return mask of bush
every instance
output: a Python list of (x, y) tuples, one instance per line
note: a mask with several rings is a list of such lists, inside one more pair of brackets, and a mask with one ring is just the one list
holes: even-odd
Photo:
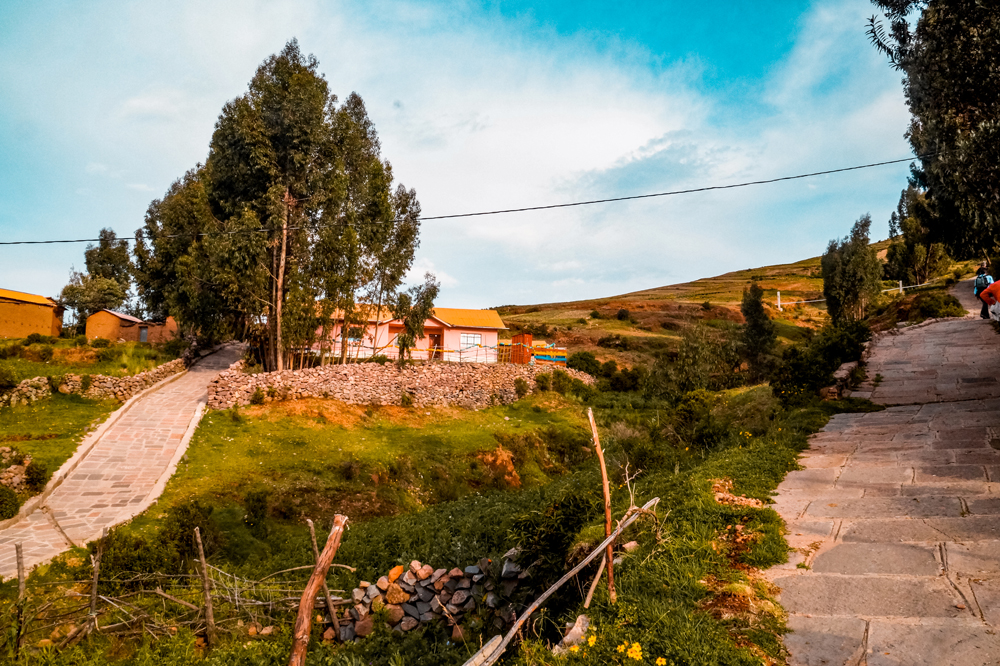
[(934, 291), (917, 295), (914, 299), (909, 314), (909, 321), (921, 321), (929, 318), (952, 317), (964, 317), (967, 311), (954, 296), (941, 291)]
[(780, 367), (771, 383), (775, 396), (786, 406), (800, 405), (812, 398), (820, 388), (831, 385), (833, 381), (832, 373), (843, 363), (860, 360), (864, 345), (871, 335), (869, 327), (864, 322), (853, 322), (841, 326), (827, 325), (804, 347), (793, 347), (786, 350)]
[(25, 472), (25, 481), (29, 489), (34, 492), (42, 491), (49, 477), (47, 467), (44, 463), (34, 460), (26, 466)]
[(551, 386), (551, 376), (546, 373), (541, 373), (535, 376), (535, 381), (536, 385), (539, 391), (546, 391), (550, 390)]
[(82, 376), (81, 381), (81, 393), (86, 393), (92, 385), (92, 379), (91, 375), (87, 374)]
[(58, 392), (59, 388), (63, 383), (65, 378), (63, 375), (52, 375), (47, 378), (48, 384), (52, 393)]
[(260, 387), (257, 387), (251, 396), (249, 401), (251, 405), (263, 405), (265, 401), (265, 395), (263, 391)]
[[(100, 347), (97, 356), (99, 361), (104, 362), (110, 362), (118, 359), (121, 355), (121, 350), (117, 348), (104, 346), (106, 347)], [(96, 344), (92, 346), (98, 347)], [(97, 340), (93, 341), (96, 343)]]
[(577, 323), (584, 325), (585, 325), (588, 323), (586, 319), (584, 318), (579, 318), (577, 321)]
[(54, 353), (54, 349), (50, 344), (46, 344), (39, 347), (37, 351), (37, 355), (40, 360), (46, 362), (52, 359)]
[(97, 348), (105, 348), (109, 347), (111, 343), (110, 340), (103, 338), (96, 338), (90, 343), (92, 347)]
[(161, 348), (163, 352), (175, 358), (179, 357), (188, 349), (189, 345), (187, 341), (182, 338), (175, 338), (164, 343)]
[(378, 354), (367, 358), (366, 362), (372, 363), (376, 363), (380, 365), (384, 365), (389, 362), (387, 355)]
[(0, 485), (0, 520), (3, 520), (15, 517), (18, 513), (20, 506), (16, 493), (5, 485)]
[(248, 492), (244, 501), (246, 513), (243, 519), (252, 535), (259, 539), (266, 537), (267, 533), (267, 527), (266, 523), (268, 506), (267, 502), (269, 494), (269, 490), (264, 489), (260, 490), (253, 490)]
[(630, 349), (629, 339), (619, 334), (612, 334), (601, 338), (597, 341), (597, 345), (604, 348), (615, 349), (622, 351), (626, 351)]
[(47, 336), (37, 333), (30, 333), (25, 339), (25, 344), (29, 345), (36, 344), (53, 344), (56, 342), (56, 338), (51, 336)]
[(10, 344), (0, 347), (0, 359), (16, 358), (22, 355), (24, 347), (19, 343), (15, 342)]
[(404, 392), (401, 396), (400, 402), (401, 406), (407, 408), (411, 408), (415, 405), (412, 396), (408, 393)]
[(186, 503), (171, 507), (163, 521), (163, 526), (159, 534), (159, 539), (166, 549), (177, 554), (179, 568), (183, 567), (184, 561), (197, 556), (193, 532), (195, 527), (199, 527), (206, 557), (209, 557), (223, 545), (223, 534), (212, 517), (214, 507), (200, 503), (197, 499)]
[(600, 372), (601, 368), (601, 364), (596, 358), (592, 352), (577, 352), (569, 356), (567, 363), (567, 367), (584, 372), (596, 377)]
[(616, 317), (619, 321), (626, 321), (630, 320), (630, 311), (624, 308), (620, 308), (617, 312)]
[(598, 310), (594, 310), (590, 313), (590, 317), (593, 319), (601, 319), (601, 315), (599, 311)]
[(702, 310), (707, 311), (711, 310), (712, 308), (712, 304), (708, 301), (704, 301), (701, 305)]
[(12, 369), (5, 366), (0, 366), (0, 393), (8, 391), (16, 387), (19, 383)]
[(520, 377), (515, 379), (514, 386), (518, 400), (524, 397), (530, 392), (530, 388), (526, 380)]
[(572, 379), (565, 371), (558, 369), (552, 373), (551, 385), (553, 390), (561, 394), (566, 394), (570, 389), (572, 385)]
[(75, 347), (84, 347), (88, 346), (88, 340), (86, 336), (81, 334), (74, 337), (73, 342)]

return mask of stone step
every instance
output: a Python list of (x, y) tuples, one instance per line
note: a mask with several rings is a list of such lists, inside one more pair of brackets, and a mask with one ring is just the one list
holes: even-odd
[(883, 575), (844, 575), (828, 573), (809, 573), (774, 577), (773, 582), (782, 590), (779, 597), (782, 605), (804, 615), (851, 616), (863, 617), (977, 619), (976, 611), (969, 607), (969, 601), (961, 596), (945, 576)]

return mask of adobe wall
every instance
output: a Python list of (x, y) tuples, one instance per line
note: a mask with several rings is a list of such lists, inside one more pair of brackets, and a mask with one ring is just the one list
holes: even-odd
[[(517, 400), (515, 381), (522, 377), (535, 390), (534, 375), (552, 371), (551, 367), (486, 363), (427, 363), (407, 366), (401, 370), (392, 364), (363, 363), (325, 366), (303, 370), (253, 374), (244, 374), (240, 360), (208, 385), (208, 408), (226, 409), (236, 405), (248, 405), (253, 395), (259, 388), (267, 400), (329, 397), (350, 404), (401, 405), (403, 393), (410, 396), (415, 406), (434, 405), (452, 405), (470, 408), (484, 408), (497, 402), (507, 404)], [(589, 374), (566, 368), (568, 375), (592, 385), (594, 380)]]
[(20, 302), (0, 301), (0, 338), (23, 338), (33, 333), (49, 336), (58, 336), (61, 329), (61, 322), (54, 314), (54, 307)]
[(97, 338), (103, 338), (112, 341), (116, 341), (120, 337), (120, 322), (119, 318), (107, 312), (100, 311), (87, 318), (85, 331), (88, 341), (92, 341)]

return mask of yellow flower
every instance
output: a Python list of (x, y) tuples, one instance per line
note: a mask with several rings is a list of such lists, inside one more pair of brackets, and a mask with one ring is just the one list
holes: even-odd
[(578, 652), (580, 648), (579, 647), (578, 645), (574, 645), (569, 648), (570, 653), (571, 652)]
[(642, 661), (643, 658), (641, 646), (639, 643), (633, 643), (631, 647), (628, 648), (626, 655), (630, 658), (636, 661)]
[(592, 647), (596, 642), (596, 635), (591, 635), (588, 639), (588, 645)]
[(628, 647), (628, 643), (623, 643), (617, 647), (617, 651), (620, 653), (624, 653)]
[(666, 666), (666, 659), (662, 657), (658, 657), (655, 663), (656, 665), (657, 666)]

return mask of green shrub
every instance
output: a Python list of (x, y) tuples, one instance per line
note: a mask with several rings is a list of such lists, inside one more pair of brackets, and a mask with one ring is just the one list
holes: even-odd
[(96, 338), (90, 343), (92, 347), (97, 348), (106, 348), (110, 346), (111, 342), (110, 340), (103, 338)]
[(566, 372), (560, 369), (553, 370), (551, 384), (553, 390), (561, 394), (566, 394), (571, 388), (572, 384), (572, 380)]
[[(177, 554), (170, 544), (160, 538), (149, 540), (133, 533), (126, 527), (119, 527), (109, 531), (103, 542), (102, 549), (99, 590), (106, 594), (116, 594), (125, 590), (141, 588), (142, 582), (128, 583), (138, 574), (163, 573), (169, 571), (177, 560)], [(90, 577), (90, 563), (83, 563), (78, 577)], [(92, 556), (96, 553), (97, 540), (86, 545)]]
[(58, 392), (59, 386), (63, 383), (64, 379), (64, 375), (52, 375), (47, 378), (47, 382), (50, 389), (52, 393)]
[(38, 333), (30, 333), (25, 339), (25, 344), (29, 345), (36, 344), (55, 344), (56, 338), (50, 336), (46, 336)]
[(163, 521), (158, 538), (167, 552), (176, 553), (178, 568), (183, 568), (186, 562), (197, 555), (194, 539), (194, 528), (199, 527), (206, 557), (209, 557), (223, 545), (224, 536), (213, 518), (214, 507), (203, 504), (196, 499), (189, 502), (171, 507)]
[(585, 325), (588, 323), (586, 319), (584, 318), (579, 318), (577, 321), (577, 323), (584, 325)]
[(616, 318), (620, 321), (626, 321), (630, 320), (631, 316), (629, 310), (624, 308), (620, 308), (616, 314)]
[(590, 313), (590, 317), (593, 319), (601, 319), (601, 314), (598, 310), (594, 310)]
[(366, 362), (372, 363), (376, 363), (380, 365), (384, 365), (389, 362), (388, 356), (381, 354), (377, 354), (367, 358)]
[(251, 396), (249, 401), (251, 405), (263, 405), (265, 401), (265, 394), (263, 390), (259, 387), (257, 387)]
[(0, 485), (0, 520), (12, 518), (17, 515), (20, 505), (18, 498), (15, 492), (5, 485)]
[(179, 357), (188, 349), (189, 345), (187, 341), (179, 337), (168, 341), (162, 344), (161, 348), (163, 352), (175, 358)]
[(617, 362), (612, 359), (600, 365), (600, 375), (606, 378), (610, 378), (616, 373), (618, 369)]
[[(113, 347), (98, 347), (98, 345), (94, 344), (93, 346), (99, 348), (97, 356), (99, 361), (104, 362), (109, 362), (114, 361), (120, 357), (122, 353), (121, 349)], [(98, 342), (95, 338), (95, 343)]]
[(604, 348), (615, 349), (622, 351), (627, 351), (630, 347), (629, 339), (619, 334), (610, 334), (597, 340), (597, 345)]
[(278, 392), (275, 386), (269, 386), (267, 390), (267, 397), (274, 399), (278, 396)]
[(833, 384), (833, 372), (843, 363), (860, 360), (866, 341), (872, 336), (869, 328), (863, 321), (836, 326), (829, 324), (805, 346), (788, 348), (784, 353), (781, 365), (771, 383), (775, 396), (786, 406), (801, 405), (808, 401), (820, 388)]
[(49, 478), (47, 466), (42, 462), (33, 460), (27, 466), (25, 470), (25, 481), (29, 489), (34, 492), (42, 491)]
[(712, 308), (712, 304), (708, 301), (704, 301), (701, 305), (702, 310), (707, 311), (711, 310)]
[(250, 490), (246, 495), (244, 505), (246, 512), (244, 516), (243, 521), (247, 526), (252, 535), (259, 539), (261, 539), (267, 536), (267, 521), (268, 501), (269, 491), (265, 489)]
[(0, 393), (6, 392), (16, 387), (19, 383), (12, 369), (5, 366), (0, 366)]
[(18, 342), (14, 342), (0, 347), (0, 359), (18, 358), (22, 353), (24, 348), (22, 344)]
[(530, 388), (526, 380), (520, 377), (515, 379), (514, 386), (518, 400), (524, 397), (530, 392)]
[(546, 391), (550, 390), (551, 386), (551, 376), (546, 373), (540, 373), (535, 376), (535, 380), (536, 386), (539, 391)]
[(414, 402), (412, 396), (408, 393), (404, 392), (401, 396), (400, 402), (401, 406), (406, 408), (410, 408), (414, 406)]
[(592, 352), (578, 352), (570, 355), (567, 361), (567, 367), (581, 371), (596, 377), (600, 372), (601, 368), (601, 364), (596, 358)]
[(952, 317), (962, 317), (966, 315), (966, 310), (955, 297), (942, 291), (934, 291), (917, 295), (914, 299), (909, 314), (909, 321), (921, 321), (929, 318)]
[(81, 393), (86, 393), (92, 385), (92, 379), (91, 375), (87, 374), (82, 376), (81, 381)]
[(88, 340), (86, 336), (82, 334), (74, 337), (74, 346), (79, 347), (83, 347), (88, 346)]
[(52, 359), (54, 353), (54, 349), (52, 345), (45, 344), (38, 347), (37, 354), (40, 360), (46, 362)]

